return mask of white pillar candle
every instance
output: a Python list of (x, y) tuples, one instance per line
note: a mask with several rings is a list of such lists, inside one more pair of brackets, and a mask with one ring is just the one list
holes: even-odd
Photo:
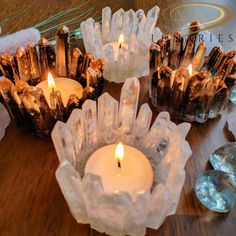
[(52, 91), (52, 90), (48, 84), (48, 80), (51, 79), (54, 81), (55, 85), (54, 91), (55, 90), (60, 91), (63, 103), (66, 108), (66, 106), (70, 95), (74, 94), (79, 98), (81, 98), (83, 94), (83, 88), (80, 83), (74, 80), (68, 78), (62, 77), (52, 78), (50, 74), (49, 73), (48, 79), (41, 82), (36, 86), (40, 88), (43, 90), (46, 99), (50, 107), (50, 95)]
[[(104, 191), (107, 195), (108, 194), (124, 191), (130, 193), (131, 196), (140, 193), (147, 191), (150, 191), (153, 183), (153, 171), (151, 165), (149, 161), (143, 153), (136, 149), (130, 146), (125, 145), (118, 148), (116, 144), (112, 144), (103, 147), (94, 152), (89, 158), (86, 164), (85, 170), (85, 174), (88, 173), (100, 176), (102, 180)], [(120, 167), (118, 166), (120, 161)]]

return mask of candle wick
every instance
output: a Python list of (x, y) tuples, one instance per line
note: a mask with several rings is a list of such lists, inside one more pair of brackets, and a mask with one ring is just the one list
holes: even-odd
[(119, 160), (118, 161), (118, 168), (121, 168), (121, 164)]

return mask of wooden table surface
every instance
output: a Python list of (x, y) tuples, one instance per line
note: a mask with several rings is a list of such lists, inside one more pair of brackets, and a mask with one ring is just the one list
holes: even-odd
[[(95, 235), (102, 235), (93, 230), (87, 225), (77, 224), (72, 216), (55, 179), (55, 171), (59, 163), (52, 142), (48, 140), (43, 140), (21, 132), (12, 121), (6, 131), (6, 135), (0, 143), (0, 235)], [(211, 168), (208, 162), (209, 156), (215, 149), (234, 139), (230, 132), (226, 129), (225, 122), (229, 112), (224, 112), (221, 117), (210, 121), (204, 124), (193, 124), (187, 139), (191, 146), (193, 153), (186, 165), (186, 179), (179, 202), (177, 211), (175, 215), (167, 217), (162, 226), (157, 230), (147, 229), (147, 236), (162, 235), (235, 235), (236, 209), (228, 214), (213, 213), (200, 204), (193, 191), (195, 180), (199, 173)], [(29, 4), (35, 3), (26, 13), (15, 19), (11, 19), (2, 26), (2, 34), (31, 26), (60, 11), (77, 5), (81, 1), (65, 0), (34, 1), (24, 0), (0, 0), (0, 22), (4, 19), (13, 17), (18, 12), (25, 8)], [(100, 15), (101, 9), (108, 4), (114, 9), (122, 8), (127, 9), (131, 8), (135, 9), (142, 8), (146, 10), (158, 3), (162, 11), (169, 8), (173, 9), (175, 4), (181, 3), (181, 1), (162, 0), (150, 1), (138, 1), (121, 0), (117, 1), (91, 1)], [(161, 15), (158, 21), (159, 25), (164, 32), (173, 31), (173, 26), (178, 27), (192, 20), (191, 10), (200, 17), (207, 17), (201, 15), (201, 9), (197, 8), (193, 10), (188, 7), (176, 12), (181, 20), (168, 19)], [(228, 34), (235, 24), (234, 17), (229, 24), (218, 27), (212, 31)], [(106, 89), (118, 98), (119, 91), (107, 84)], [(234, 0), (228, 0), (223, 3), (236, 12)], [(234, 49), (236, 41), (226, 44), (226, 50)], [(209, 12), (209, 18), (215, 13)], [(209, 2), (222, 2), (218, 0)], [(182, 12), (186, 13), (185, 17)]]

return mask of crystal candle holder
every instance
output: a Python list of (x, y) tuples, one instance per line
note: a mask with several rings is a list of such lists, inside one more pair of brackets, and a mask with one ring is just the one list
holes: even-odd
[(208, 56), (205, 56), (206, 50), (206, 46), (204, 42), (200, 42), (196, 50), (195, 47), (200, 26), (198, 22), (192, 22), (189, 28), (189, 33), (186, 39), (177, 32), (172, 36), (165, 35), (150, 47), (150, 87), (149, 91), (152, 103), (156, 107), (158, 111), (168, 111), (171, 117), (191, 122), (196, 121), (202, 123), (210, 119), (217, 117), (224, 109), (229, 99), (231, 91), (235, 83), (236, 63), (234, 57), (236, 52), (232, 51), (227, 54), (218, 47), (214, 47)]
[[(192, 152), (190, 147), (185, 138), (190, 128), (190, 123), (182, 123), (178, 125), (170, 121), (170, 117), (168, 112), (163, 112), (158, 115), (151, 127), (152, 113), (147, 103), (141, 106), (137, 116), (138, 99), (140, 87), (138, 78), (128, 78), (122, 87), (119, 105), (116, 100), (107, 93), (99, 97), (98, 102), (88, 100), (83, 104), (82, 109), (75, 109), (66, 123), (58, 121), (55, 126), (52, 132), (52, 138), (60, 163), (56, 173), (56, 177), (65, 198), (72, 214), (78, 223), (89, 224), (95, 229), (100, 232), (104, 232), (110, 235), (144, 235), (147, 227), (158, 229), (166, 217), (175, 213), (183, 184), (185, 179), (185, 164)], [(101, 177), (88, 173), (84, 174), (85, 166), (90, 155), (100, 147), (119, 142), (134, 147), (146, 155), (151, 164), (154, 174), (154, 179), (151, 191), (141, 192), (131, 196), (129, 193), (116, 191), (111, 194), (105, 194)]]
[(102, 24), (95, 22), (92, 17), (81, 23), (81, 31), (84, 41), (85, 48), (87, 52), (91, 52), (95, 58), (103, 58), (105, 62), (104, 67), (104, 78), (109, 81), (119, 83), (124, 82), (126, 78), (132, 77), (136, 77), (138, 78), (149, 75), (149, 47), (152, 41), (152, 37), (156, 38), (156, 35), (160, 33), (159, 28), (155, 28), (156, 23), (160, 10), (158, 6), (156, 6), (149, 10), (146, 17), (143, 10), (133, 11), (134, 10), (125, 11), (121, 9), (112, 14), (110, 7), (105, 7), (102, 11)]
[[(6, 54), (0, 55), (0, 69), (4, 77), (0, 82), (0, 94), (3, 98), (4, 104), (11, 115), (22, 128), (40, 136), (49, 135), (56, 121), (59, 120), (66, 121), (74, 108), (81, 108), (82, 104), (87, 98), (92, 99), (96, 99), (102, 92), (104, 84), (103, 73), (103, 60), (99, 58), (95, 60), (90, 52), (83, 55), (79, 49), (70, 47), (70, 36), (68, 27), (63, 26), (57, 31), (56, 38), (56, 45), (52, 45), (47, 39), (43, 38), (39, 40), (38, 45), (29, 44), (28, 48), (18, 48), (15, 55)], [(47, 84), (43, 86), (41, 82), (47, 79), (50, 71), (55, 77), (59, 77), (60, 81), (64, 80), (64, 84), (57, 91), (57, 81), (54, 88), (47, 93), (42, 88), (48, 88)], [(62, 99), (66, 96), (62, 93), (66, 93), (67, 99)], [(74, 85), (76, 85), (77, 91)]]

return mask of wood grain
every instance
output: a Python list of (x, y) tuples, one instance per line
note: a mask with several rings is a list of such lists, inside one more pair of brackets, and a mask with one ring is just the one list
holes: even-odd
[[(0, 143), (0, 235), (64, 235), (97, 236), (103, 235), (93, 230), (87, 225), (77, 224), (72, 216), (59, 188), (55, 178), (55, 171), (59, 163), (53, 146), (51, 140), (43, 140), (22, 132), (13, 123), (7, 128), (6, 135)], [(198, 174), (206, 170), (211, 168), (208, 162), (209, 155), (216, 149), (229, 141), (234, 141), (232, 136), (225, 126), (225, 122), (228, 114), (227, 110), (219, 118), (209, 121), (205, 124), (198, 124), (194, 123), (187, 138), (191, 146), (193, 153), (186, 166), (186, 180), (181, 195), (176, 215), (167, 217), (162, 226), (157, 230), (148, 230), (146, 234), (150, 236), (163, 235), (223, 235), (234, 235), (235, 231), (236, 213), (234, 209), (230, 214), (226, 215), (214, 213), (208, 210), (200, 204), (193, 191), (194, 183)], [(6, 18), (14, 16), (18, 12), (25, 8), (29, 4), (35, 3), (30, 10), (25, 14), (18, 18), (11, 20), (2, 26), (3, 33), (29, 27), (60, 11), (77, 5), (81, 1), (65, 0), (36, 1), (24, 0), (0, 0), (0, 21)], [(146, 11), (155, 4), (158, 4), (162, 10), (173, 4), (181, 2), (168, 0), (147, 1), (109, 1), (91, 1), (100, 15), (103, 6), (110, 5), (114, 10), (122, 7), (125, 9), (133, 8), (135, 9), (142, 8)], [(172, 30), (174, 22), (161, 17), (157, 22), (163, 30), (167, 32)], [(105, 91), (109, 91), (115, 98), (119, 97), (119, 86), (110, 83), (106, 83)], [(230, 29), (232, 23), (224, 28), (224, 32), (228, 33), (227, 29)], [(236, 44), (228, 44), (228, 50), (232, 49)], [(229, 6), (233, 4), (234, 0), (226, 1)], [(141, 102), (148, 101), (147, 95)], [(156, 115), (155, 109), (152, 108), (155, 114)]]

